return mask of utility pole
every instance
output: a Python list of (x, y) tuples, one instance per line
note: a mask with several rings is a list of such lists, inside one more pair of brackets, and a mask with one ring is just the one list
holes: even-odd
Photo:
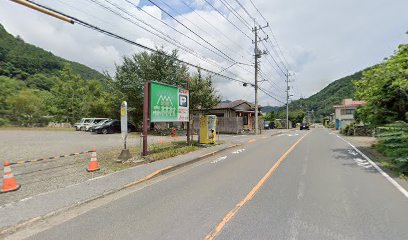
[(286, 128), (289, 129), (289, 119), (288, 115), (289, 111), (288, 110), (289, 94), (289, 73), (287, 70), (286, 77)]
[(260, 42), (268, 39), (268, 35), (264, 38), (263, 39), (259, 39), (258, 35), (258, 31), (269, 26), (268, 23), (265, 27), (257, 26), (256, 21), (254, 18), (254, 28), (251, 30), (253, 31), (255, 36), (255, 40), (252, 41), (255, 45), (254, 51), (255, 61), (255, 82), (254, 86), (255, 90), (255, 134), (257, 135), (259, 132), (258, 110), (258, 63), (259, 65), (258, 59), (264, 54), (268, 54), (266, 53), (268, 52), (264, 51), (263, 52), (258, 49), (258, 42)]
[(289, 102), (289, 97), (292, 95), (289, 95), (290, 86), (289, 85), (290, 79), (289, 79), (291, 75), (290, 74), (288, 69), (285, 75), (286, 77), (286, 128), (289, 129), (289, 113), (288, 109), (289, 110), (288, 106)]

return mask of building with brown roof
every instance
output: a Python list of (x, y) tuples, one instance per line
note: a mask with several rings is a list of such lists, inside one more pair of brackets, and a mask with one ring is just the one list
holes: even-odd
[[(255, 126), (255, 108), (254, 104), (244, 100), (236, 100), (234, 101), (230, 101), (222, 102), (213, 108), (205, 110), (204, 113), (210, 115), (216, 115), (218, 119), (218, 127), (220, 132), (227, 133), (239, 133), (245, 131), (253, 131)], [(194, 128), (198, 130), (198, 116), (196, 116), (197, 120), (194, 120)], [(261, 115), (260, 108), (262, 107), (258, 107), (259, 112), (258, 113), (259, 117)], [(262, 126), (262, 120), (259, 120), (260, 124), (259, 126)]]

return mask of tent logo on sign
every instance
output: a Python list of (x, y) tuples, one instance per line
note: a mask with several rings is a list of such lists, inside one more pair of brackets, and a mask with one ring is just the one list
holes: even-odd
[(156, 116), (176, 116), (176, 107), (173, 106), (173, 101), (172, 103), (171, 97), (167, 96), (163, 96), (161, 94), (157, 101), (155, 106), (152, 108), (154, 109), (153, 114)]

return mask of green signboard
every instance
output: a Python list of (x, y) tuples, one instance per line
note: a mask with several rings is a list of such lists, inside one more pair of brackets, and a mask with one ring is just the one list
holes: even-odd
[(182, 122), (189, 121), (189, 93), (187, 90), (179, 89), (176, 87), (168, 85), (155, 82), (151, 82), (150, 87), (150, 122)]

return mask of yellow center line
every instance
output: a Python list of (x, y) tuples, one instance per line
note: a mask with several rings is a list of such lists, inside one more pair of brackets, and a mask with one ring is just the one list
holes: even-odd
[(169, 166), (164, 168), (163, 168), (156, 171), (140, 179), (125, 185), (124, 187), (126, 188), (131, 186), (136, 185), (140, 183), (148, 180), (152, 178), (166, 170), (173, 168), (173, 166)]
[(308, 132), (294, 143), (277, 161), (273, 166), (252, 189), (246, 196), (245, 198), (241, 200), (238, 204), (236, 204), (234, 208), (225, 215), (224, 217), (216, 226), (205, 238), (205, 240), (211, 240), (215, 239), (225, 226), (232, 218), (238, 211), (238, 210), (254, 197), (261, 187), (274, 172), (279, 166), (284, 159), (289, 155), (289, 153), (293, 151), (295, 147), (299, 144), (301, 140), (309, 134), (309, 132)]

